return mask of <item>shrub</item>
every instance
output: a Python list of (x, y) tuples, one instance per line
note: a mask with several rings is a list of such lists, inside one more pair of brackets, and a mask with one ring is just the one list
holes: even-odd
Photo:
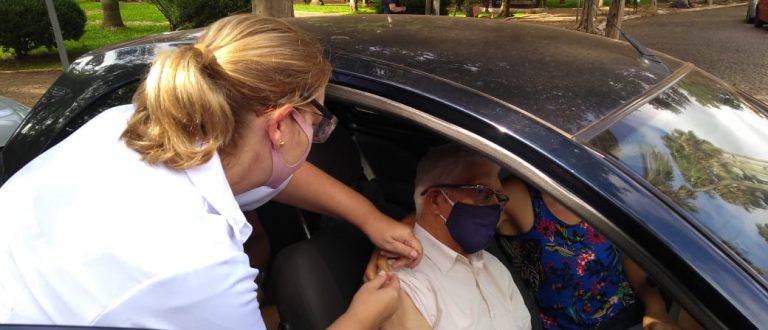
[[(0, 0), (0, 45), (5, 53), (12, 49), (17, 56), (23, 56), (33, 49), (40, 47), (52, 48), (56, 43), (44, 0)], [(54, 6), (62, 32), (63, 40), (79, 40), (84, 32), (86, 17), (82, 9), (72, 0), (53, 0)]]
[(222, 18), (235, 13), (246, 12), (250, 12), (251, 0), (150, 0), (168, 20), (171, 30), (177, 30), (204, 27)]
[[(426, 3), (425, 0), (400, 0), (400, 4), (406, 6), (406, 14), (425, 14), (425, 7)], [(448, 10), (449, 0), (441, 0), (440, 5), (440, 15), (448, 15)], [(376, 9), (379, 14), (383, 13), (383, 0), (376, 0)]]

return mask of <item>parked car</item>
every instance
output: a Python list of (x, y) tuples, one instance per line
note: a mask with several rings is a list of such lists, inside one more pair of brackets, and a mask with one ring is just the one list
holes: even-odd
[(747, 3), (746, 22), (749, 23), (753, 23), (754, 21), (755, 15), (755, 11), (757, 4), (758, 0), (748, 0)]
[[(394, 218), (413, 211), (413, 182), (416, 162), (429, 147), (450, 141), (468, 146), (498, 162), (508, 172), (545, 191), (586, 220), (643, 268), (669, 301), (679, 321), (711, 328), (768, 328), (768, 154), (768, 106), (689, 63), (630, 44), (588, 34), (516, 22), (444, 17), (393, 15), (295, 18), (286, 20), (317, 37), (325, 46), (334, 67), (325, 105), (339, 117), (340, 123), (328, 143), (313, 146), (310, 161), (361, 192)], [(355, 239), (332, 238), (326, 227), (336, 225), (334, 220), (272, 203), (257, 210), (263, 223), (275, 254), (265, 290), (275, 296), (281, 324), (290, 329), (321, 328), (345, 309), (360, 280), (371, 246), (353, 229), (337, 232)], [(2, 152), (3, 178), (8, 178), (28, 162), (63, 139), (105, 109), (129, 102), (156, 51), (191, 45), (201, 32), (192, 30), (154, 36), (93, 51), (75, 60), (41, 99)]]
[(0, 151), (5, 145), (8, 140), (17, 128), (23, 119), (30, 112), (28, 107), (16, 101), (6, 97), (0, 96)]
[(764, 0), (757, 0), (755, 8), (755, 16), (753, 22), (756, 27), (762, 27), (764, 23), (768, 23), (768, 1)]

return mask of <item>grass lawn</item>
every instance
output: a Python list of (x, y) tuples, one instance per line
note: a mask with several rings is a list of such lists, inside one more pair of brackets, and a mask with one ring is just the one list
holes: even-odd
[[(315, 5), (310, 5), (294, 4), (294, 11), (307, 12), (335, 13), (341, 13), (351, 15), (349, 12), (349, 6), (346, 4), (337, 4)], [(358, 4), (358, 10), (357, 14), (376, 14), (376, 10), (373, 5), (369, 6), (363, 6), (362, 4)]]

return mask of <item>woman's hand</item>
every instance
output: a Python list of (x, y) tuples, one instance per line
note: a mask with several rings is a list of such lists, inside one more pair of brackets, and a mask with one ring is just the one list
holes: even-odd
[(412, 226), (405, 225), (383, 215), (381, 218), (367, 222), (365, 226), (361, 228), (368, 236), (374, 244), (381, 249), (380, 255), (385, 259), (380, 263), (386, 263), (386, 258), (396, 258), (392, 265), (392, 268), (398, 268), (406, 264), (413, 269), (421, 260), (422, 254), (422, 248), (420, 243), (413, 233)]
[(364, 284), (354, 296), (350, 306), (344, 314), (329, 327), (330, 330), (363, 329), (378, 329), (384, 321), (388, 319), (396, 311), (399, 300), (400, 287), (399, 286), (399, 281), (394, 273), (389, 273), (381, 271), (370, 281)]
[(388, 272), (391, 270), (388, 261), (389, 258), (379, 249), (376, 247), (372, 253), (364, 272), (364, 281), (367, 282), (373, 280), (377, 275), (381, 271)]

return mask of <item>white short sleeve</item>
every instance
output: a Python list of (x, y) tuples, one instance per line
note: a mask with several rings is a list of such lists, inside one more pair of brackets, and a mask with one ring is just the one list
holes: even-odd
[(430, 326), (434, 328), (437, 318), (438, 311), (436, 298), (436, 294), (428, 281), (409, 269), (401, 269), (396, 270), (400, 283), (401, 289), (408, 294), (416, 307), (421, 313)]

